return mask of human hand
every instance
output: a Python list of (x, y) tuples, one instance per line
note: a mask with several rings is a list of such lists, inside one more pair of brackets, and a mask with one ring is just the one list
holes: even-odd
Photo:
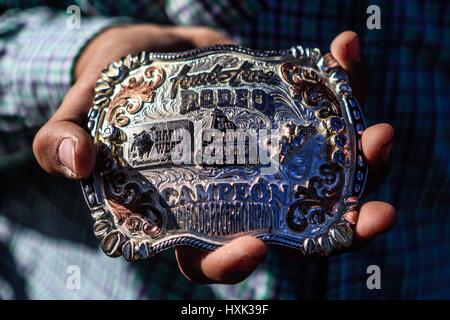
[[(101, 33), (86, 46), (76, 64), (75, 71), (75, 83), (67, 94), (58, 110), (52, 117), (39, 131), (34, 139), (33, 150), (40, 165), (49, 173), (62, 175), (72, 179), (78, 179), (88, 176), (94, 168), (96, 151), (92, 139), (83, 128), (85, 118), (93, 99), (94, 87), (102, 69), (109, 63), (131, 53), (136, 54), (144, 50), (170, 52), (222, 43), (231, 43), (231, 40), (216, 32), (202, 27), (183, 28), (179, 27), (163, 27), (147, 24), (140, 25), (113, 27)], [(205, 252), (188, 247), (180, 247), (175, 250), (180, 269), (189, 279), (201, 283), (236, 283), (246, 278), (264, 258), (267, 252), (267, 247), (261, 240), (248, 236), (243, 236), (212, 252)], [(355, 228), (355, 240), (366, 240), (390, 227), (394, 220), (395, 210), (389, 204), (381, 202), (368, 202), (361, 207), (358, 222)], [(356, 35), (349, 32), (338, 36), (332, 43), (331, 52), (340, 65), (349, 72), (357, 97), (361, 99), (364, 93), (364, 72), (361, 61), (357, 59), (359, 47), (355, 42), (347, 46)], [(363, 151), (372, 172), (379, 170), (389, 155), (393, 133), (393, 128), (386, 124), (379, 124), (366, 129), (362, 138)]]

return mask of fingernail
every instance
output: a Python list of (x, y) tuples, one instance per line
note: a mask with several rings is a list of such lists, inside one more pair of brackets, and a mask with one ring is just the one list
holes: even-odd
[(392, 143), (390, 142), (384, 145), (380, 148), (380, 154), (381, 160), (384, 164), (385, 163), (388, 161), (392, 147)]
[(65, 138), (60, 144), (58, 151), (58, 157), (61, 163), (74, 174), (76, 172), (75, 161), (75, 145), (73, 139), (69, 138)]
[(359, 62), (361, 58), (360, 47), (359, 38), (357, 35), (352, 41), (347, 44), (348, 54), (348, 55), (353, 62)]

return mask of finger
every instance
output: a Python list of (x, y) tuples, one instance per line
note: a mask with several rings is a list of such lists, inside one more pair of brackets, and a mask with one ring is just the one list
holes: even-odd
[(75, 179), (79, 179), (87, 176), (92, 172), (95, 162), (95, 148), (89, 135), (80, 126), (68, 121), (60, 121), (56, 122), (50, 122), (40, 129), (34, 140), (33, 149), (35, 155), (38, 162), (44, 170), (51, 174), (62, 175), (68, 178)]
[(225, 35), (214, 30), (206, 27), (174, 27), (173, 32), (178, 36), (191, 42), (194, 47), (205, 47), (218, 44), (236, 44), (236, 42), (230, 38)]
[(382, 163), (387, 162), (392, 148), (392, 142), (394, 135), (394, 128), (390, 125), (386, 123), (381, 123), (372, 126), (368, 128), (363, 132), (362, 139), (362, 148), (364, 155), (370, 166), (374, 167), (378, 166)]
[(387, 175), (387, 163), (392, 149), (392, 145), (394, 134), (394, 130), (392, 126), (386, 123), (382, 123), (371, 126), (364, 131), (362, 137), (362, 151), (369, 167), (369, 177), (367, 183), (366, 182), (365, 194), (368, 194), (374, 190)]
[(359, 217), (357, 223), (355, 227), (355, 240), (362, 242), (366, 241), (372, 238), (376, 235), (386, 231), (391, 228), (395, 221), (396, 215), (396, 211), (394, 207), (388, 203), (384, 202), (376, 201), (372, 201), (366, 203), (361, 206), (359, 213)]
[(347, 71), (350, 77), (351, 85), (353, 90), (353, 94), (363, 105), (367, 95), (368, 78), (369, 74), (367, 65), (364, 60), (362, 54), (358, 35), (352, 31), (345, 31), (338, 35), (331, 43), (330, 50), (332, 55), (343, 69)]
[(33, 144), (33, 151), (38, 162), (45, 171), (52, 174), (62, 175), (68, 178), (75, 179), (79, 179), (88, 176), (94, 168), (96, 151), (92, 139), (82, 127), (85, 119), (85, 115), (89, 107), (92, 100), (92, 94), (88, 88), (75, 84), (69, 91), (59, 109), (49, 121), (39, 130), (34, 139)]
[(181, 271), (189, 280), (199, 283), (217, 283), (234, 284), (240, 282), (250, 275), (263, 260), (267, 253), (267, 246), (260, 240), (250, 236), (244, 236), (236, 239), (212, 252), (205, 252), (189, 247), (178, 247), (176, 250), (176, 257)]

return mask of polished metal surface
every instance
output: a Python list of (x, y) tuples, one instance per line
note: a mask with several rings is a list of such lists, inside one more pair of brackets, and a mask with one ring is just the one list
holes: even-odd
[(243, 234), (249, 234), (268, 242), (295, 248), (306, 254), (330, 255), (335, 249), (348, 247), (352, 241), (352, 226), (357, 216), (358, 203), (368, 172), (360, 148), (360, 140), (364, 125), (361, 110), (352, 93), (347, 75), (330, 55), (322, 56), (318, 49), (305, 49), (299, 46), (285, 51), (255, 51), (235, 46), (227, 45), (169, 54), (143, 53), (137, 56), (130, 55), (109, 65), (96, 84), (94, 104), (88, 116), (87, 127), (99, 149), (95, 172), (81, 184), (93, 218), (95, 235), (102, 239), (103, 252), (113, 257), (122, 255), (131, 261), (152, 256), (165, 249), (178, 245), (188, 245), (209, 251)]

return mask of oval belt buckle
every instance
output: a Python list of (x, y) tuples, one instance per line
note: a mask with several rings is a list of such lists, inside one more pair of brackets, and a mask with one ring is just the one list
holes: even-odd
[(364, 126), (361, 110), (352, 94), (347, 75), (330, 55), (321, 56), (319, 49), (305, 49), (299, 46), (288, 50), (262, 52), (229, 45), (221, 45), (212, 47), (171, 54), (143, 53), (137, 56), (130, 55), (110, 64), (103, 72), (96, 85), (94, 104), (89, 113), (87, 127), (99, 149), (96, 168), (92, 175), (82, 182), (83, 191), (95, 221), (94, 234), (101, 239), (104, 252), (111, 257), (122, 256), (131, 261), (148, 257), (176, 245), (188, 245), (207, 250), (212, 250), (243, 234), (250, 234), (264, 241), (298, 249), (305, 254), (329, 255), (334, 249), (348, 247), (352, 241), (352, 225), (357, 217), (358, 200), (365, 184), (367, 168), (362, 156), (360, 141)]

